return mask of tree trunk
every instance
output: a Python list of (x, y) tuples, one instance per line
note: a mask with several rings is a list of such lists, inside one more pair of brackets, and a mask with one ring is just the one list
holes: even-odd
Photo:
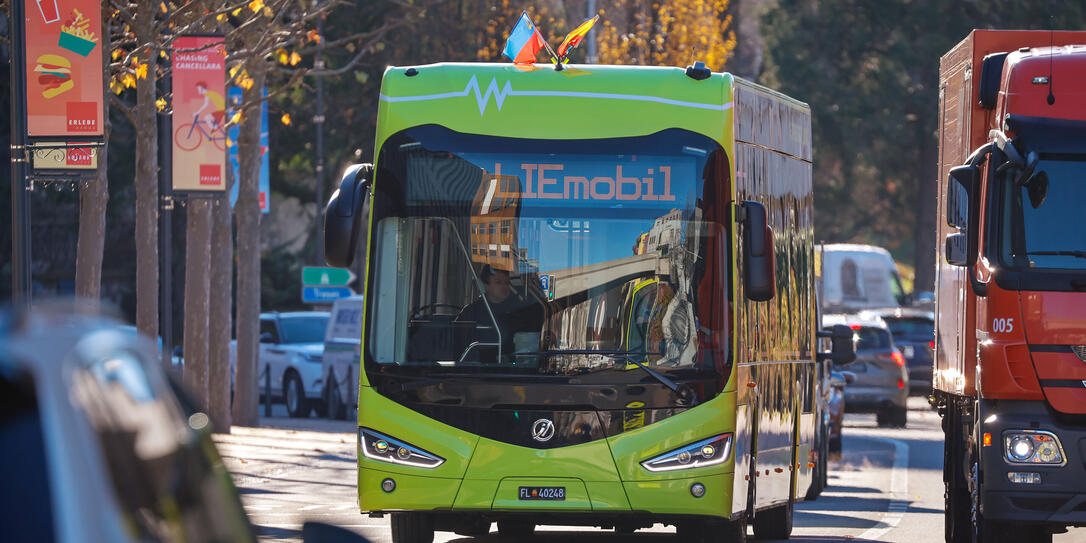
[[(98, 165), (96, 180), (80, 185), (80, 206), (76, 264), (75, 291), (77, 296), (89, 299), (99, 299), (100, 292), (106, 221), (106, 212), (108, 200), (107, 148), (111, 131), (109, 107), (110, 58), (108, 48), (102, 46), (104, 72), (103, 129), (103, 145), (98, 151), (97, 157)], [(103, 36), (110, 36), (109, 17), (103, 17)]]
[(233, 265), (233, 243), (231, 223), (230, 191), (235, 182), (229, 158), (226, 170), (226, 189), (224, 194), (214, 200), (212, 212), (211, 269), (210, 287), (213, 295), (210, 300), (209, 326), (210, 330), (209, 359), (210, 370), (209, 385), (209, 414), (216, 432), (228, 433), (231, 425), (231, 397), (233, 376), (233, 368), (230, 363), (231, 315), (233, 290), (231, 280)]
[(261, 285), (260, 262), (260, 232), (259, 185), (260, 153), (259, 142), (261, 123), (259, 106), (266, 75), (263, 59), (255, 59), (246, 67), (255, 84), (244, 92), (243, 103), (255, 104), (243, 113), (238, 142), (240, 167), (239, 190), (236, 211), (238, 269), (237, 268), (236, 364), (235, 400), (233, 406), (233, 419), (238, 425), (253, 426), (259, 424), (257, 380), (261, 370), (258, 366), (258, 341)]
[(183, 350), (185, 359), (184, 382), (198, 409), (206, 412), (210, 406), (208, 381), (209, 373), (209, 305), (211, 250), (211, 202), (207, 198), (191, 199), (187, 209), (184, 311), (184, 329)]
[[(134, 110), (137, 134), (135, 183), (136, 189), (136, 217), (135, 224), (136, 260), (136, 323), (139, 331), (152, 338), (159, 337), (159, 270), (158, 247), (159, 182), (158, 177), (158, 139), (155, 79), (153, 75), (153, 63), (158, 51), (150, 47), (139, 50), (138, 56), (141, 61), (151, 63), (148, 77), (136, 80), (137, 102)], [(154, 18), (158, 8), (158, 4), (147, 0), (140, 0), (137, 11), (134, 30), (138, 43), (153, 43), (159, 38), (154, 31)], [(168, 368), (170, 364), (170, 357), (166, 355), (162, 363)]]
[(935, 138), (923, 133), (920, 136), (920, 159), (914, 173), (914, 177), (919, 183), (916, 193), (916, 223), (914, 229), (914, 263), (915, 269), (914, 292), (934, 292), (935, 269), (938, 250), (937, 229), (937, 188), (939, 181), (937, 168), (931, 166), (937, 164), (937, 146)]

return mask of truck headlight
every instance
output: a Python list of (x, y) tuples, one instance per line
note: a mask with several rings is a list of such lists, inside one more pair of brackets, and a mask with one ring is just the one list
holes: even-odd
[(729, 458), (731, 450), (732, 433), (727, 433), (693, 443), (641, 462), (642, 466), (650, 472), (659, 472), (704, 467), (723, 463)]
[(365, 457), (373, 460), (411, 466), (427, 468), (434, 468), (442, 464), (445, 459), (410, 444), (385, 435), (361, 426), (358, 431), (359, 441), (359, 448)]
[(1005, 459), (1009, 464), (1054, 464), (1061, 465), (1065, 463), (1065, 456), (1060, 442), (1054, 433), (1043, 431), (1020, 430), (1005, 431), (1003, 435)]

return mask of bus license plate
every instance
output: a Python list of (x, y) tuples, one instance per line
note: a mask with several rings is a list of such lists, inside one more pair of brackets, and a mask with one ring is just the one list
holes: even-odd
[(565, 501), (565, 487), (522, 487), (519, 487), (518, 500), (552, 500)]

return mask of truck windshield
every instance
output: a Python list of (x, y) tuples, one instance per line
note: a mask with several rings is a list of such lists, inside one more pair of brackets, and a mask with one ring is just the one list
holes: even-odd
[(1082, 203), (1086, 201), (1086, 155), (1041, 155), (1033, 174), (1028, 181), (1020, 182), (1018, 168), (1008, 168), (1001, 176), (1002, 192), (1001, 202), (1003, 219), (1000, 252), (1005, 263), (1016, 268), (1086, 269), (1086, 237), (1075, 234), (1086, 231), (1086, 215), (1082, 209)]
[[(704, 190), (714, 154), (724, 153), (714, 141), (678, 129), (644, 137), (589, 141), (515, 140), (461, 134), (426, 125), (390, 137), (380, 152), (375, 188), (374, 226), (366, 360), (383, 367), (443, 374), (458, 373), (569, 375), (616, 368), (638, 372), (638, 362), (666, 371), (717, 371), (727, 364), (712, 346), (728, 345), (727, 309), (727, 235), (722, 222), (703, 217)], [(700, 285), (721, 298), (699, 303)]]

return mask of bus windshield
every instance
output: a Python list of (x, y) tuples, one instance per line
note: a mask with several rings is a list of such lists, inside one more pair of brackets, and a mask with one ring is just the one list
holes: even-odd
[[(607, 369), (635, 370), (646, 365), (662, 371), (718, 371), (727, 364), (719, 347), (729, 345), (726, 320), (729, 281), (727, 221), (705, 217), (706, 178), (712, 186), (713, 154), (724, 154), (717, 143), (678, 129), (643, 137), (588, 141), (518, 140), (461, 134), (433, 125), (403, 131), (389, 139), (380, 152), (375, 189), (367, 358), (384, 369), (417, 368), (432, 372), (573, 375)], [(706, 292), (699, 301), (701, 285), (719, 297), (712, 304)]]

